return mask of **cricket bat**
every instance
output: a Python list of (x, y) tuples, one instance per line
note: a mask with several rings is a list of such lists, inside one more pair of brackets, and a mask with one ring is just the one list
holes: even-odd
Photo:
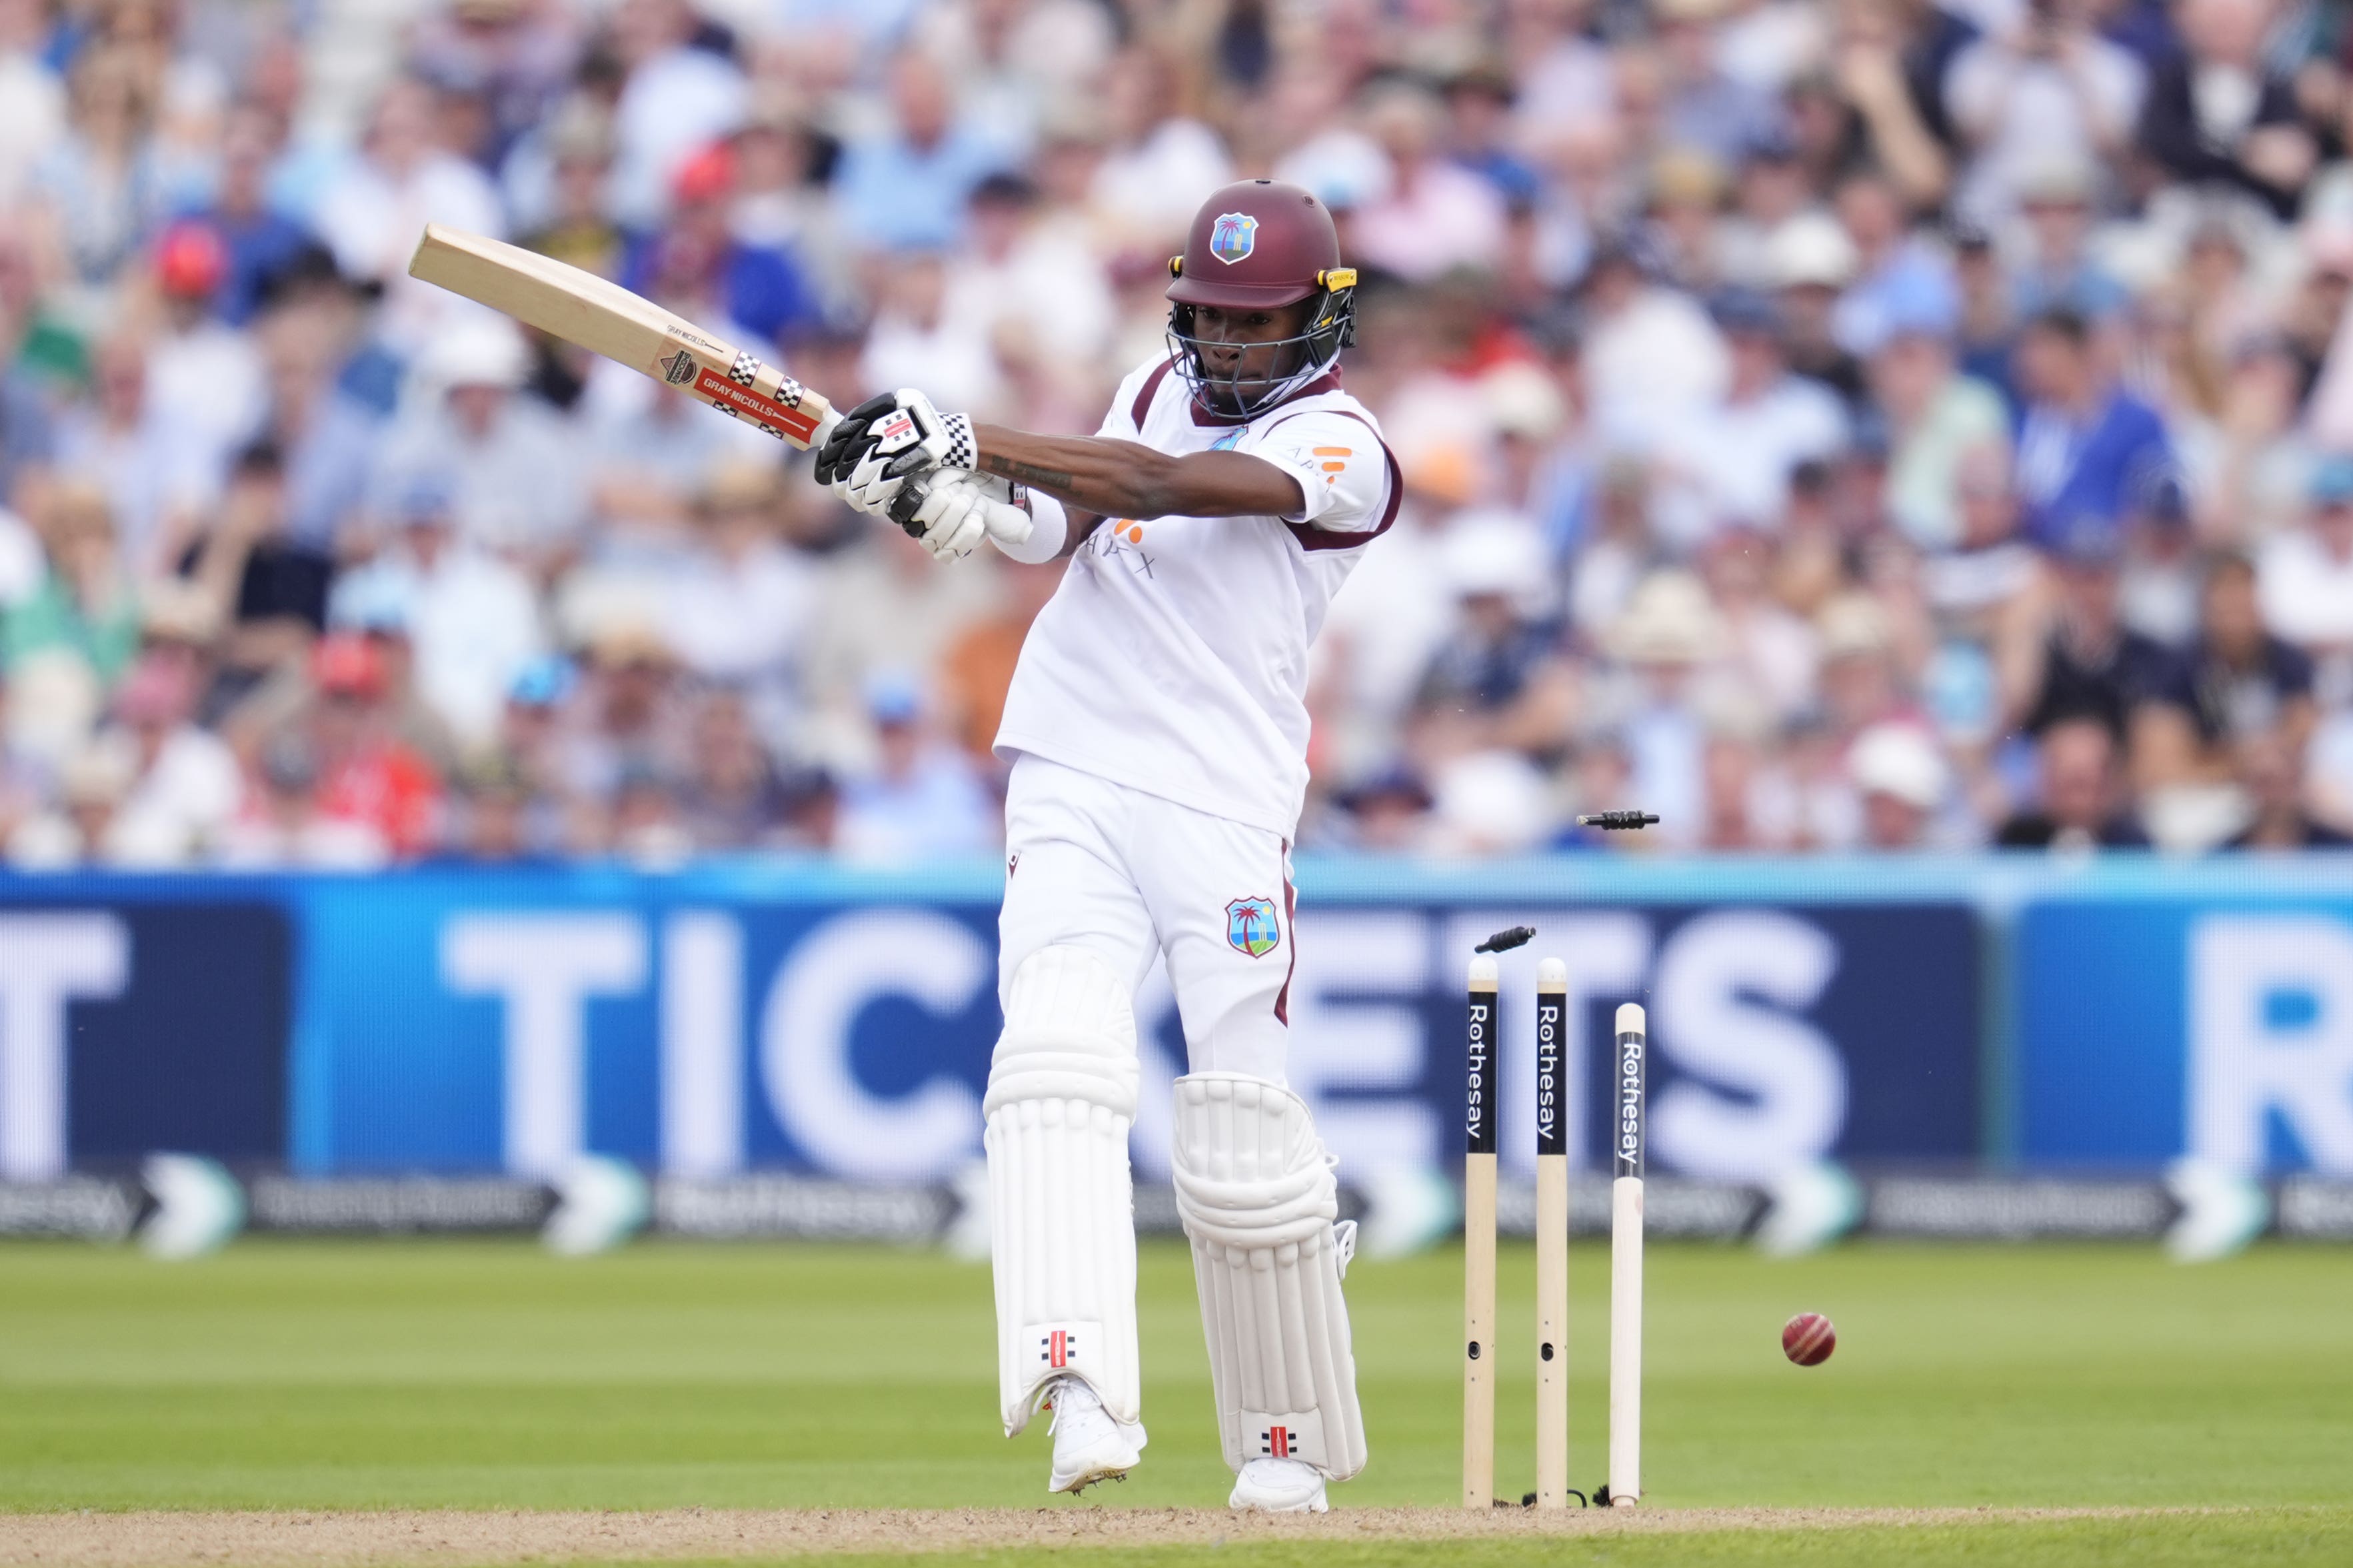
[(545, 332), (639, 371), (800, 449), (817, 444), (834, 412), (826, 398), (759, 359), (716, 340), (681, 318), (598, 276), (503, 242), (427, 225), (409, 265), (410, 275), (470, 299)]

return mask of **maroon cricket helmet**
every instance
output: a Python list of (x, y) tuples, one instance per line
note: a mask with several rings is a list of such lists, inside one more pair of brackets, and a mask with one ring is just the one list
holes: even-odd
[[(1313, 194), (1295, 184), (1252, 179), (1228, 185), (1212, 194), (1195, 215), (1183, 254), (1171, 258), (1169, 342), (1174, 361), (1199, 408), (1219, 417), (1245, 416), (1287, 397), (1327, 371), (1353, 339), (1355, 272), (1342, 266), (1336, 228), (1329, 211)], [(1243, 359), (1229, 357), (1222, 374), (1209, 369), (1203, 351), (1231, 357), (1231, 338), (1214, 348), (1197, 333), (1197, 308), (1261, 311), (1313, 300), (1303, 331), (1265, 345), (1277, 351), (1274, 363), (1246, 377)]]
[(1338, 236), (1331, 213), (1312, 193), (1291, 184), (1262, 179), (1236, 182), (1213, 193), (1194, 216), (1183, 254), (1171, 261), (1172, 281), (1166, 297), (1177, 303), (1239, 309), (1281, 307), (1304, 300), (1324, 289), (1324, 275), (1341, 267)]

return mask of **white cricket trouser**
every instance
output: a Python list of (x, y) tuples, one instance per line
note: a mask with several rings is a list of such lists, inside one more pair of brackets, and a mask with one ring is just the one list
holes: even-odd
[(1138, 987), (1156, 955), (1164, 956), (1187, 1039), (1190, 1071), (1236, 1072), (1286, 1084), (1288, 989), (1293, 965), (1293, 895), (1287, 843), (1273, 833), (1190, 808), (1039, 757), (1023, 753), (1012, 768), (1007, 803), (1008, 879), (1000, 921), (1000, 997), (1022, 960), (1042, 948), (1069, 943), (1092, 952)]

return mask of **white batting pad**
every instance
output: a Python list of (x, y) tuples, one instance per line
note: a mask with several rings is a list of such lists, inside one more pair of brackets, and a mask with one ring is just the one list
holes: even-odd
[(1009, 984), (1004, 1032), (996, 1049), (984, 1106), (1003, 1419), (1008, 1436), (1026, 1428), (1044, 1382), (1069, 1373), (1084, 1377), (1114, 1421), (1131, 1426), (1140, 1419), (1140, 1381), (1135, 1310), (1135, 1250), (1128, 1139), (1138, 1095), (1137, 1044), (1128, 985), (1105, 961), (1076, 946), (1044, 947), (1021, 962)]
[(1303, 1459), (1334, 1479), (1350, 1479), (1366, 1463), (1366, 1447), (1356, 1387), (1350, 1328), (1340, 1284), (1345, 1260), (1336, 1227), (1336, 1183), (1304, 1102), (1280, 1085), (1238, 1073), (1202, 1073), (1176, 1079), (1172, 1161), (1178, 1209), (1191, 1242), (1226, 1460), (1237, 1471), (1253, 1457)]

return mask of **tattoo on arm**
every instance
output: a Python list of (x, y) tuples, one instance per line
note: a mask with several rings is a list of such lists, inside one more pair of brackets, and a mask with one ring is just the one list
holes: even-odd
[(1012, 459), (995, 453), (984, 453), (982, 458), (983, 466), (991, 471), (1030, 485), (1048, 489), (1068, 489), (1075, 481), (1072, 474)]

